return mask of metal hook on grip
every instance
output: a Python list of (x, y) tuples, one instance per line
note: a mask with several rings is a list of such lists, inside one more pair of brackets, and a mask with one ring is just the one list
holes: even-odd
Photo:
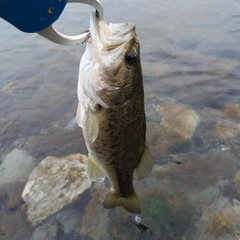
[[(42, 36), (53, 42), (58, 44), (71, 46), (72, 45), (77, 45), (86, 41), (90, 36), (90, 31), (88, 30), (78, 35), (74, 36), (69, 36), (64, 34), (60, 32), (51, 25), (45, 29), (42, 30), (38, 32), (37, 33)], [(68, 3), (74, 2), (77, 3), (81, 3), (89, 5), (95, 8), (98, 13), (99, 19), (100, 22), (103, 17), (103, 9), (101, 4), (99, 0), (68, 0)]]

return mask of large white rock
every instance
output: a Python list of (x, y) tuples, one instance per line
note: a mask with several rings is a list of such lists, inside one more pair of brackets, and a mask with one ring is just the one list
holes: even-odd
[(64, 158), (48, 157), (41, 161), (39, 165), (33, 170), (22, 194), (22, 197), (27, 205), (27, 209), (28, 221), (35, 225), (59, 210), (67, 204), (75, 200), (77, 196), (91, 186), (91, 181), (88, 179), (86, 170), (87, 156), (79, 154), (74, 154)]

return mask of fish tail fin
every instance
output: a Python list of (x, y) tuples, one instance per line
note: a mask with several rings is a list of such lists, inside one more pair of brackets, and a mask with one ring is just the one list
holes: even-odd
[(110, 191), (108, 195), (102, 204), (103, 208), (110, 209), (108, 208), (113, 208), (118, 206), (122, 206), (124, 208), (128, 211), (134, 213), (139, 213), (141, 212), (141, 208), (135, 192), (134, 192), (130, 195), (126, 197), (123, 197), (116, 193), (112, 191)]

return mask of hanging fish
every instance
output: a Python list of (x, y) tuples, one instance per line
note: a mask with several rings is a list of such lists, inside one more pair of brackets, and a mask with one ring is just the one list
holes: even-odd
[(108, 24), (103, 20), (99, 22), (96, 15), (92, 14), (90, 18), (90, 28), (91, 36), (87, 43), (86, 49), (81, 59), (78, 86), (78, 95), (79, 103), (77, 113), (78, 124), (82, 129), (89, 154), (88, 167), (87, 169), (89, 178), (93, 181), (103, 181), (106, 175), (111, 184), (111, 189), (103, 204), (103, 208), (113, 208), (118, 206), (122, 206), (128, 211), (134, 213), (141, 213), (141, 208), (133, 187), (133, 176), (135, 169), (139, 179), (142, 179), (150, 173), (153, 165), (151, 156), (147, 146), (145, 134), (146, 130), (146, 125), (144, 107), (144, 94), (141, 67), (139, 43), (135, 31), (135, 24), (131, 23), (113, 24)]

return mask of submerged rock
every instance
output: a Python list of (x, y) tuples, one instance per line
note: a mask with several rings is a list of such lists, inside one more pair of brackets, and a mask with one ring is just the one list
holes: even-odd
[(225, 109), (224, 111), (215, 109), (208, 108), (204, 108), (201, 112), (202, 124), (206, 132), (207, 131), (212, 131), (212, 135), (216, 138), (225, 140), (229, 138), (234, 137), (238, 135), (240, 131), (240, 124), (234, 121), (230, 118), (228, 114), (225, 113)]
[(57, 222), (55, 221), (50, 221), (34, 229), (33, 233), (31, 237), (31, 240), (57, 240), (57, 236), (58, 230)]
[(195, 239), (207, 239), (205, 240), (219, 239), (226, 240), (239, 239), (239, 235), (240, 227), (239, 223), (240, 217), (240, 201), (234, 199), (231, 203), (228, 198), (223, 197), (212, 203), (210, 207), (206, 208), (201, 217), (199, 221), (195, 226), (197, 230), (196, 232)]
[(157, 105), (153, 105), (156, 112), (160, 114), (162, 117), (160, 124), (155, 122), (147, 122), (147, 141), (149, 145), (150, 150), (154, 158), (158, 158), (162, 162), (161, 157), (171, 153), (174, 154), (188, 152), (193, 146), (193, 142), (196, 130), (200, 122), (200, 118), (197, 112), (188, 106), (187, 105), (179, 104), (172, 102), (167, 102)]
[(227, 119), (218, 119), (216, 126), (216, 137), (220, 139), (227, 140), (225, 139), (231, 138), (237, 136), (240, 132), (240, 123), (236, 123)]
[(178, 147), (180, 152), (184, 152), (188, 151), (189, 147), (188, 146), (190, 142), (189, 139), (187, 139), (173, 132), (170, 132), (163, 128), (159, 126), (159, 123), (149, 122), (147, 122), (147, 132), (146, 136), (148, 145), (151, 153), (154, 158), (158, 161), (163, 161), (162, 157), (170, 153), (175, 151)]
[(21, 195), (25, 185), (25, 183), (20, 182), (16, 182), (11, 184), (0, 186), (0, 209), (8, 210), (12, 210), (17, 208), (22, 202), (22, 200)]
[(8, 209), (12, 209), (16, 208), (21, 200), (21, 194), (24, 188), (24, 186), (30, 173), (34, 167), (34, 159), (25, 152), (16, 148), (4, 157), (2, 162), (0, 165), (0, 204), (1, 202), (0, 208)]
[(34, 159), (25, 152), (19, 149), (15, 148), (15, 149), (5, 156), (0, 166), (0, 185), (4, 185), (9, 184), (15, 182), (25, 182), (27, 179), (30, 173), (34, 167)]
[(239, 122), (240, 118), (240, 104), (238, 103), (234, 103), (230, 104), (224, 108), (224, 113), (228, 115), (230, 117), (235, 120), (238, 120)]
[(208, 149), (218, 148), (222, 151), (230, 151), (235, 153), (233, 154), (239, 155), (239, 151), (240, 141), (239, 137), (240, 131), (240, 123), (236, 120), (238, 119), (232, 116), (236, 114), (231, 115), (233, 112), (227, 107), (222, 109), (203, 108), (200, 114), (201, 118), (202, 136), (204, 142)]
[(173, 103), (171, 102), (166, 102), (168, 103), (161, 104), (154, 106), (155, 110), (163, 116), (163, 118), (161, 122), (161, 126), (165, 129), (170, 132), (174, 132), (187, 139), (191, 139), (195, 132), (197, 126), (200, 122), (200, 118), (197, 112), (188, 106), (186, 105)]
[(86, 206), (85, 208), (84, 215), (82, 221), (82, 226), (79, 230), (79, 234), (87, 236), (91, 238), (95, 240), (100, 239), (109, 239), (109, 230), (108, 228), (110, 223), (108, 215), (109, 211), (100, 207), (103, 201), (106, 196), (106, 190), (102, 190), (104, 191), (93, 193), (93, 194), (92, 198)]
[(238, 171), (235, 175), (235, 177), (234, 177), (237, 184), (237, 193), (240, 197), (240, 171)]
[(31, 236), (32, 229), (31, 225), (27, 222), (26, 221), (26, 214), (20, 211), (1, 211), (0, 214), (0, 239), (3, 240), (29, 240)]
[(88, 179), (86, 169), (86, 163), (88, 158), (84, 155), (78, 154), (74, 154), (64, 158), (48, 157), (41, 161), (40, 163), (33, 171), (30, 175), (29, 179), (22, 194), (22, 196), (28, 207), (27, 213), (28, 217), (28, 221), (35, 225), (52, 214), (56, 212), (61, 209), (65, 205), (74, 201), (77, 197), (81, 193), (91, 186), (91, 181)]

